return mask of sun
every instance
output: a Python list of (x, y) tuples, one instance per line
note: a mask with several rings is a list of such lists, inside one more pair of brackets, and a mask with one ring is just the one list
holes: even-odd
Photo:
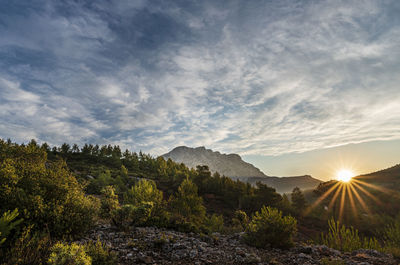
[(354, 173), (352, 171), (345, 169), (343, 169), (337, 172), (337, 176), (336, 176), (338, 181), (345, 182), (347, 183), (348, 182), (354, 177)]

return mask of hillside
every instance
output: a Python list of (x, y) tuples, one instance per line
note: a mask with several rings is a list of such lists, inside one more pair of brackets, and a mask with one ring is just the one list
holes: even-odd
[(306, 190), (313, 189), (323, 182), (308, 175), (303, 176), (283, 177), (262, 177), (264, 178), (256, 177), (251, 177), (247, 179), (247, 182), (254, 184), (260, 182), (267, 185), (275, 188), (277, 192), (282, 193), (291, 193), (294, 187), (299, 187), (302, 191)]
[(363, 181), (372, 184), (376, 184), (382, 187), (391, 188), (389, 189), (399, 190), (400, 186), (400, 164), (399, 164), (392, 167), (371, 173), (360, 175), (354, 178), (356, 180)]
[(253, 185), (260, 182), (276, 189), (277, 192), (282, 193), (287, 193), (292, 192), (293, 188), (298, 187), (303, 190), (315, 188), (322, 182), (308, 175), (291, 177), (271, 177), (266, 175), (259, 169), (253, 165), (242, 160), (238, 154), (222, 154), (217, 151), (213, 151), (204, 147), (191, 148), (185, 146), (181, 146), (175, 148), (167, 154), (162, 155), (163, 158), (172, 160), (179, 163), (183, 163), (187, 166), (195, 169), (197, 165), (207, 165), (212, 173), (216, 172), (234, 179), (238, 179), (242, 181), (248, 182)]
[(376, 227), (384, 227), (398, 216), (400, 209), (400, 164), (386, 169), (354, 177), (349, 183), (343, 183), (333, 180), (322, 183), (314, 190), (314, 201), (319, 203), (319, 207), (325, 207), (325, 216), (337, 216), (347, 223), (359, 227), (362, 232), (377, 235)]

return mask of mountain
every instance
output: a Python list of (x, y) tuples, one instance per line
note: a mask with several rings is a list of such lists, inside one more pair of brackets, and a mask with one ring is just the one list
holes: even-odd
[(217, 151), (215, 152), (210, 149), (203, 147), (192, 148), (184, 146), (180, 146), (175, 148), (170, 152), (163, 155), (164, 159), (170, 159), (176, 162), (185, 164), (186, 166), (194, 168), (198, 165), (207, 165), (211, 172), (218, 172), (233, 179), (239, 179), (250, 183), (254, 185), (259, 182), (275, 188), (278, 193), (287, 193), (292, 191), (294, 187), (298, 187), (303, 190), (308, 189), (312, 189), (318, 186), (322, 182), (308, 175), (292, 177), (271, 177), (266, 175), (259, 169), (253, 165), (242, 160), (238, 154), (222, 154)]
[(196, 168), (197, 165), (207, 165), (212, 173), (218, 171), (222, 175), (228, 176), (235, 179), (237, 178), (258, 177), (266, 177), (266, 175), (257, 168), (251, 164), (243, 161), (239, 155), (235, 154), (222, 154), (219, 152), (214, 152), (211, 150), (204, 147), (191, 148), (184, 146), (180, 146), (175, 148), (167, 154), (161, 155), (166, 159), (170, 159), (174, 161), (179, 163), (183, 163), (190, 168)]

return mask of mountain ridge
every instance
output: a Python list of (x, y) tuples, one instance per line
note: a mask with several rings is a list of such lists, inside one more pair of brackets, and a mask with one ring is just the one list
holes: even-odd
[(303, 190), (316, 188), (321, 181), (309, 175), (284, 177), (269, 176), (250, 163), (246, 162), (237, 154), (225, 154), (205, 148), (204, 146), (193, 148), (185, 146), (177, 146), (168, 153), (161, 155), (164, 159), (170, 159), (176, 162), (183, 163), (190, 168), (196, 168), (197, 165), (207, 165), (212, 173), (217, 172), (233, 179), (238, 179), (242, 181), (248, 182), (254, 185), (259, 182), (275, 188), (278, 193), (287, 193), (292, 191), (294, 187), (298, 187)]

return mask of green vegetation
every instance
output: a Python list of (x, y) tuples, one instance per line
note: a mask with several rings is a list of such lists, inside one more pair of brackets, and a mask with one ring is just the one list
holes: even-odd
[(333, 219), (329, 220), (329, 230), (328, 234), (321, 234), (322, 239), (322, 243), (332, 248), (342, 251), (349, 252), (360, 249), (371, 249), (382, 250), (378, 242), (375, 238), (360, 238), (358, 230), (352, 227), (348, 228), (344, 225), (339, 226), (341, 224)]
[(114, 252), (110, 251), (108, 247), (99, 240), (97, 240), (95, 244), (93, 241), (89, 241), (84, 247), (87, 254), (88, 255), (92, 258), (92, 264), (97, 265), (113, 265), (118, 264), (118, 261), (117, 256)]
[(50, 254), (53, 243), (47, 233), (35, 232), (32, 231), (32, 225), (24, 228), (19, 236), (10, 246), (8, 251), (0, 252), (0, 257), (1, 264), (13, 265), (17, 264), (19, 265), (42, 264), (46, 264)]
[(15, 210), (11, 212), (9, 211), (5, 212), (0, 219), (0, 245), (2, 245), (6, 240), (11, 231), (18, 227), (19, 224), (23, 221), (22, 219), (16, 220), (15, 219), (19, 216), (18, 209), (15, 209)]
[(83, 190), (83, 187), (69, 171), (65, 162), (61, 160), (52, 161), (48, 161), (46, 152), (33, 141), (26, 146), (22, 145), (10, 144), (0, 140), (0, 211), (3, 212), (10, 210), (18, 209), (25, 225), (33, 224), (35, 230), (40, 231), (48, 230), (52, 236), (59, 238), (67, 236), (72, 236), (81, 234), (93, 225), (93, 220), (97, 215), (98, 203), (96, 199), (90, 196), (86, 196)]
[(221, 233), (225, 231), (223, 216), (222, 215), (218, 215), (214, 214), (211, 216), (206, 218), (204, 222), (205, 222), (205, 227), (206, 227), (208, 232), (219, 232)]
[(235, 213), (233, 218), (232, 219), (232, 227), (233, 231), (244, 231), (247, 229), (249, 221), (249, 219), (245, 211), (237, 210)]
[(204, 220), (206, 216), (206, 208), (204, 207), (202, 198), (198, 196), (197, 187), (193, 182), (186, 178), (179, 187), (177, 193), (171, 196), (169, 200), (170, 208), (172, 215), (173, 220), (178, 224), (186, 224), (188, 223), (198, 227)]
[(400, 216), (398, 216), (396, 220), (391, 224), (386, 226), (383, 232), (384, 235), (385, 251), (389, 253), (393, 254), (394, 257), (399, 258), (400, 258)]
[(248, 226), (248, 229), (246, 230), (245, 241), (249, 244), (254, 246), (263, 248), (268, 247), (287, 248), (293, 246), (293, 237), (297, 231), (297, 223), (296, 219), (290, 216), (282, 216), (282, 212), (277, 209), (270, 207), (264, 207), (258, 212), (256, 212)]
[(53, 265), (92, 265), (92, 259), (85, 251), (84, 246), (81, 246), (74, 243), (69, 244), (64, 244), (60, 242), (54, 245), (51, 249), (52, 251), (48, 260), (48, 264)]
[[(316, 225), (321, 233), (329, 216), (337, 216), (338, 210), (336, 203), (327, 211), (320, 207), (310, 208), (300, 188), (294, 189), (290, 197), (276, 193), (274, 189), (260, 182), (255, 186), (210, 172), (207, 166), (199, 166), (195, 169), (189, 169), (184, 165), (145, 154), (126, 151), (122, 152), (118, 146), (85, 145), (81, 148), (75, 145), (64, 144), (60, 147), (51, 148), (46, 144), (40, 146), (33, 140), (27, 145), (20, 145), (7, 141), (0, 140), (0, 231), (0, 264), (103, 264), (115, 264), (117, 259), (101, 242), (90, 242), (82, 246), (70, 242), (82, 235), (98, 222), (110, 222), (122, 230), (137, 226), (153, 226), (209, 234), (216, 232), (225, 233), (246, 231), (245, 240), (248, 244), (258, 247), (270, 247), (287, 248), (293, 245), (293, 238), (297, 230), (297, 220), (290, 215), (296, 216), (302, 225)], [(370, 248), (387, 251), (395, 255), (400, 254), (400, 222), (395, 220), (394, 216), (382, 214), (365, 215), (361, 210), (354, 223), (371, 233), (384, 235), (378, 238), (382, 244), (382, 249), (375, 237), (360, 236), (357, 228), (341, 226), (333, 220), (329, 222), (329, 232), (321, 238), (329, 246), (345, 251), (361, 248)], [(321, 185), (314, 193), (317, 198), (335, 183)], [(392, 210), (391, 201), (387, 200), (383, 207)], [(332, 194), (322, 201), (322, 205), (328, 205)], [(373, 229), (388, 223), (392, 223), (383, 230)], [(346, 216), (351, 209), (343, 209)], [(310, 209), (310, 214), (305, 214)]]
[(112, 213), (120, 208), (119, 200), (118, 199), (118, 195), (115, 194), (115, 190), (113, 186), (105, 186), (102, 190), (101, 192), (102, 196), (100, 203), (101, 203), (100, 212), (100, 216), (103, 218), (110, 218), (112, 215)]
[(302, 215), (305, 210), (307, 206), (307, 203), (303, 194), (301, 190), (297, 187), (295, 187), (292, 192), (291, 195), (292, 207), (297, 215)]

